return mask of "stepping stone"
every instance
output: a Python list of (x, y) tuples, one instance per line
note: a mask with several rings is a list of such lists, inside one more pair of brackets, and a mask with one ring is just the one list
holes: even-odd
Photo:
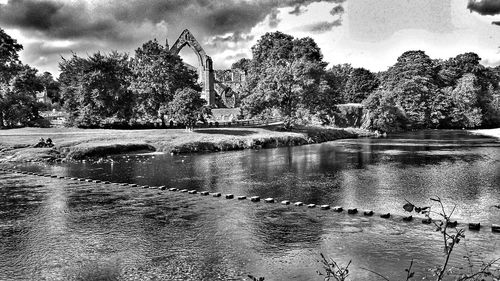
[(305, 204), (302, 202), (295, 202), (294, 205), (297, 206), (302, 206)]
[(57, 177), (60, 179), (66, 179), (64, 178), (66, 177), (62, 176)]
[(413, 219), (414, 218), (410, 215), (411, 216), (404, 217), (402, 218), (404, 222), (405, 221), (412, 221)]
[(334, 208), (333, 206), (333, 211), (338, 212), (342, 212), (343, 210), (344, 209), (340, 206), (335, 206)]
[(354, 214), (358, 213), (358, 210), (355, 208), (350, 208), (352, 209), (348, 209), (348, 214)]
[(82, 178), (79, 178), (78, 181), (82, 181), (82, 182), (86, 180)]
[(458, 225), (458, 222), (456, 221), (451, 221), (447, 223), (447, 227), (454, 228)]
[(134, 187), (138, 187), (138, 185), (136, 184), (132, 184), (129, 186)]
[(149, 186), (149, 189), (157, 189), (157, 187), (155, 186)]
[(234, 197), (234, 195), (232, 194), (226, 194), (225, 197), (227, 199), (233, 199)]
[(422, 220), (422, 224), (431, 224), (432, 223), (432, 219), (430, 218), (425, 218), (423, 219)]
[(170, 188), (169, 191), (173, 191), (174, 192), (179, 190), (176, 188)]
[(149, 185), (145, 185), (141, 186), (143, 189), (145, 189), (149, 188)]
[(329, 210), (330, 209), (330, 205), (321, 205), (320, 208), (322, 210)]
[(481, 223), (469, 223), (468, 228), (469, 226), (469, 230), (476, 230), (476, 231), (480, 230), (481, 225), (479, 224)]
[(285, 205), (289, 205), (290, 203), (290, 201), (285, 200), (280, 202), (282, 203), (280, 204)]
[(51, 178), (57, 178), (59, 176), (55, 175), (52, 175)]
[(260, 197), (258, 196), (254, 196), (249, 199), (253, 202), (259, 202), (260, 201)]
[(275, 201), (275, 199), (273, 198), (266, 198), (264, 201), (267, 203), (274, 203)]
[(308, 204), (307, 207), (310, 208), (314, 208), (317, 206), (314, 204)]
[(208, 196), (209, 194), (209, 192), (207, 191), (203, 191), (199, 193), (203, 196)]
[(491, 227), (492, 231), (492, 232), (496, 232), (496, 233), (500, 232), (500, 225), (494, 224), (493, 223)]
[(381, 214), (380, 217), (383, 218), (387, 218), (385, 219), (390, 218), (391, 214), (389, 213), (384, 213), (386, 214)]
[(104, 184), (111, 184), (111, 182), (107, 181), (105, 181)]
[(246, 196), (238, 196), (237, 199), (240, 200), (246, 200)]
[(366, 216), (373, 216), (374, 212), (371, 210), (366, 210), (362, 213)]
[(128, 186), (130, 184), (126, 183), (122, 183), (119, 185), (124, 186)]
[(162, 190), (166, 190), (166, 186), (159, 186), (158, 189)]
[(212, 196), (215, 197), (221, 197), (222, 194), (220, 193), (212, 193)]
[(101, 183), (101, 181), (99, 180), (93, 180), (94, 183)]
[(185, 193), (189, 192), (188, 191), (187, 189), (183, 189), (181, 190), (180, 191), (180, 192)]
[(197, 194), (197, 191), (195, 190), (191, 190), (187, 192), (190, 194)]

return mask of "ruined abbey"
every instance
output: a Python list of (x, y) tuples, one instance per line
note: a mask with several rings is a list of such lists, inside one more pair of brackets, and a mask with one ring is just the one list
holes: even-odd
[[(211, 57), (207, 55), (203, 48), (188, 29), (185, 29), (169, 50), (177, 55), (186, 45), (195, 53), (198, 58), (198, 66), (195, 70), (198, 72), (199, 82), (202, 87), (202, 96), (209, 104), (215, 108), (237, 108), (239, 104), (238, 93), (240, 93), (242, 84), (245, 80), (245, 73), (241, 70), (237, 69), (223, 70), (214, 70)], [(188, 67), (194, 67), (189, 65), (188, 65)]]

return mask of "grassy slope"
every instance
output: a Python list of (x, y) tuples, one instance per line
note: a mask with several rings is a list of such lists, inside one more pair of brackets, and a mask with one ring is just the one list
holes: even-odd
[[(22, 129), (0, 130), (0, 159), (7, 159), (12, 161), (41, 160), (52, 160), (63, 157), (75, 159), (81, 159), (87, 157), (142, 150), (182, 153), (206, 151), (235, 150), (249, 148), (271, 147), (306, 144), (344, 138), (351, 138), (359, 135), (359, 131), (350, 131), (334, 129), (305, 129), (294, 132), (284, 132), (262, 128), (222, 128), (198, 129), (193, 132), (186, 132), (182, 129), (166, 130), (159, 129), (145, 130), (118, 130), (63, 128), (20, 128)], [(37, 143), (40, 137), (52, 139), (55, 145), (54, 149), (34, 148), (29, 147)]]

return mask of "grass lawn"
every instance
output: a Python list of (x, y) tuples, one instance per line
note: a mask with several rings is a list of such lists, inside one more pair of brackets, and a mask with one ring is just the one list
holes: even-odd
[[(353, 130), (308, 128), (291, 132), (278, 131), (271, 128), (203, 128), (197, 129), (193, 132), (187, 132), (182, 129), (117, 130), (105, 129), (53, 128), (19, 128), (21, 129), (0, 130), (0, 159), (12, 161), (27, 161), (54, 160), (60, 158), (82, 159), (86, 157), (98, 156), (142, 150), (166, 152), (183, 153), (206, 151), (235, 150), (249, 148), (273, 147), (305, 144), (358, 136), (360, 131)], [(53, 139), (54, 148), (32, 148), (39, 141), (40, 137)]]

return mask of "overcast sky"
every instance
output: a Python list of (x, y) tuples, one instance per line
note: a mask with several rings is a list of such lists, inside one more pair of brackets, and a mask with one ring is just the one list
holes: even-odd
[[(373, 71), (386, 70), (403, 51), (421, 49), (433, 58), (446, 58), (470, 51), (478, 53), (486, 65), (500, 65), (500, 0), (292, 0), (105, 0), (0, 0), (0, 27), (24, 46), (21, 56), (22, 61), (42, 70), (58, 75), (58, 64), (61, 56), (69, 57), (73, 51), (82, 57), (97, 51), (106, 52), (116, 50), (133, 54), (134, 50), (148, 40), (154, 38), (163, 43), (167, 40), (172, 44), (183, 29), (190, 29), (209, 55), (213, 57), (215, 69), (227, 68), (239, 58), (251, 56), (250, 47), (266, 32), (279, 30), (297, 37), (311, 36), (321, 47), (325, 60), (331, 64), (349, 63), (356, 67), (364, 67)], [(194, 54), (185, 47), (180, 56), (190, 63), (195, 64)]]

